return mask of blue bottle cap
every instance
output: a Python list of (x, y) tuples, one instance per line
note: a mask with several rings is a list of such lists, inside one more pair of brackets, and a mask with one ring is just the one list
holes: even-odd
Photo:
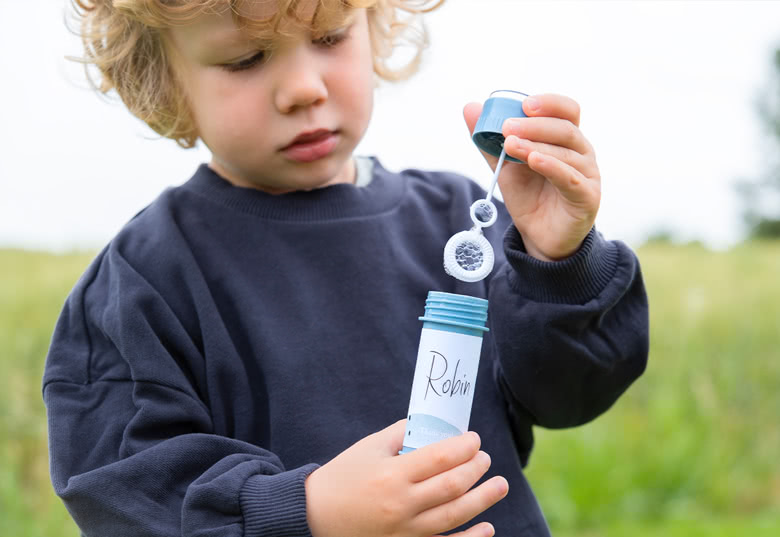
[[(520, 92), (509, 90), (499, 90), (491, 93), (483, 108), (474, 130), (472, 137), (475, 144), (483, 151), (496, 157), (500, 156), (505, 138), (502, 133), (502, 126), (506, 119), (516, 117), (527, 117), (522, 108), (523, 101), (528, 95)], [(506, 159), (515, 162), (524, 162), (520, 160), (507, 155)]]

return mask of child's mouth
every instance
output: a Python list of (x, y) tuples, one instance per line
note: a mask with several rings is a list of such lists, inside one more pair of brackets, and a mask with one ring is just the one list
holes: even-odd
[(288, 145), (282, 148), (281, 151), (288, 159), (299, 162), (311, 162), (329, 155), (335, 148), (339, 140), (339, 136), (338, 131), (332, 131), (324, 129), (320, 129), (313, 131), (305, 132), (299, 135)]

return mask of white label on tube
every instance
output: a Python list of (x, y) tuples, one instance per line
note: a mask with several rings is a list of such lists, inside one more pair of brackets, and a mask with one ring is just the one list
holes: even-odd
[(422, 328), (409, 408), (407, 426), (404, 439), (404, 448), (417, 448), (445, 438), (467, 432), (477, 375), (482, 341), (480, 337), (426, 328)]

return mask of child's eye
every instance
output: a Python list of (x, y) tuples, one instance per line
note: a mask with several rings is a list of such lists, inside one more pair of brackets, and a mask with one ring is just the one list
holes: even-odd
[(252, 56), (242, 60), (233, 63), (223, 64), (222, 67), (230, 72), (234, 72), (246, 70), (260, 64), (265, 60), (266, 52), (261, 50)]
[(344, 28), (339, 30), (325, 35), (312, 41), (315, 45), (320, 46), (327, 48), (333, 47), (337, 45), (346, 40), (349, 34), (349, 28)]

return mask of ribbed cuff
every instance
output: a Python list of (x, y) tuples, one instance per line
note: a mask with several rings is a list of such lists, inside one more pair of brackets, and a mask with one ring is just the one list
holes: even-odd
[(307, 521), (306, 510), (305, 479), (319, 466), (311, 464), (294, 470), (272, 475), (255, 475), (246, 480), (240, 494), (240, 504), (244, 519), (244, 537), (312, 537)]
[(527, 298), (539, 302), (566, 304), (583, 304), (598, 296), (614, 276), (618, 264), (619, 250), (616, 244), (607, 241), (593, 228), (585, 238), (580, 248), (575, 254), (564, 260), (549, 262), (539, 260), (527, 254), (521, 236), (513, 224), (504, 235), (504, 248), (508, 262), (515, 271), (509, 271), (509, 281), (513, 289)]

